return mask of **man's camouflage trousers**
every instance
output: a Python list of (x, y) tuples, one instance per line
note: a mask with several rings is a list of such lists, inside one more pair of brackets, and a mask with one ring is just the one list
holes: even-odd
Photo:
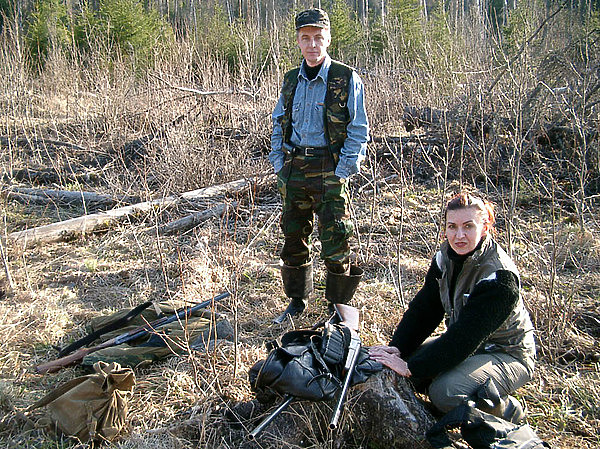
[(285, 239), (280, 256), (284, 264), (291, 266), (300, 266), (311, 260), (312, 250), (311, 237), (313, 230), (315, 213), (318, 217), (318, 228), (321, 245), (321, 257), (329, 270), (335, 273), (345, 273), (349, 267), (350, 248), (348, 239), (353, 235), (353, 227), (349, 211), (349, 198), (346, 182), (341, 180), (334, 174), (335, 164), (331, 156), (288, 156), (277, 177), (279, 191), (282, 197), (283, 209), (280, 223)]

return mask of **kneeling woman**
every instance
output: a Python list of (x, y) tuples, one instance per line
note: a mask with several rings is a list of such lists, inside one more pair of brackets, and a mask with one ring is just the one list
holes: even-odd
[[(436, 254), (426, 275), (424, 285), (411, 302), (396, 329), (389, 346), (375, 346), (370, 349), (371, 357), (403, 376), (429, 381), (428, 394), (432, 403), (443, 413), (484, 391), (497, 393), (496, 402), (487, 411), (513, 422), (522, 420), (524, 413), (519, 401), (510, 394), (530, 380), (534, 369), (535, 347), (532, 322), (521, 298), (519, 273), (513, 261), (491, 236), (495, 219), (493, 207), (490, 203), (469, 193), (460, 193), (451, 199), (447, 205), (445, 215), (445, 241)], [(429, 337), (443, 320), (446, 315), (447, 330), (439, 337)]]

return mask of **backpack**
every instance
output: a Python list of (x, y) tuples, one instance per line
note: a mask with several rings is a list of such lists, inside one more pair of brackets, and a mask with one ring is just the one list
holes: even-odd
[(132, 395), (136, 377), (130, 368), (123, 368), (117, 363), (98, 362), (93, 366), (95, 373), (75, 378), (63, 384), (30, 407), (28, 411), (47, 406), (49, 413), (49, 420), (41, 420), (39, 424), (47, 424), (68, 436), (74, 437), (83, 442), (90, 441), (113, 441), (123, 428), (127, 420), (128, 402)]
[[(249, 371), (250, 386), (259, 401), (265, 403), (272, 402), (276, 395), (291, 395), (298, 399), (317, 401), (332, 399), (342, 384), (342, 374), (351, 337), (349, 329), (342, 325), (327, 322), (322, 331), (312, 330), (296, 330), (285, 333), (281, 338), (281, 343), (271, 342), (271, 350), (266, 359), (256, 363)], [(353, 375), (351, 385), (363, 382), (373, 373), (381, 370), (383, 365), (370, 359), (366, 349), (361, 347)]]
[(427, 439), (434, 448), (443, 449), (453, 447), (447, 433), (447, 428), (460, 427), (462, 437), (473, 449), (541, 449), (550, 447), (547, 443), (541, 440), (530, 426), (526, 424), (514, 424), (480, 410), (467, 402), (456, 407), (445, 415), (427, 431)]

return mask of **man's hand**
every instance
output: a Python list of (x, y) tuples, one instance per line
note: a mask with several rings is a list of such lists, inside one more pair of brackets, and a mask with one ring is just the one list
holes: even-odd
[(396, 347), (390, 346), (374, 346), (369, 349), (369, 354), (372, 359), (381, 363), (394, 371), (404, 377), (410, 377), (411, 373), (407, 366), (407, 362), (400, 357), (400, 352)]

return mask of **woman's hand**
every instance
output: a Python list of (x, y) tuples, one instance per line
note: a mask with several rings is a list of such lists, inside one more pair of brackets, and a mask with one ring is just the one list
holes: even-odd
[(369, 353), (371, 354), (380, 353), (384, 352), (390, 354), (394, 354), (400, 356), (400, 352), (398, 348), (394, 346), (376, 345), (377, 346), (373, 346), (369, 347)]
[(407, 366), (407, 362), (400, 357), (400, 352), (397, 348), (389, 346), (375, 346), (370, 348), (369, 349), (369, 354), (372, 359), (381, 363), (394, 371), (404, 377), (410, 377), (411, 373)]

